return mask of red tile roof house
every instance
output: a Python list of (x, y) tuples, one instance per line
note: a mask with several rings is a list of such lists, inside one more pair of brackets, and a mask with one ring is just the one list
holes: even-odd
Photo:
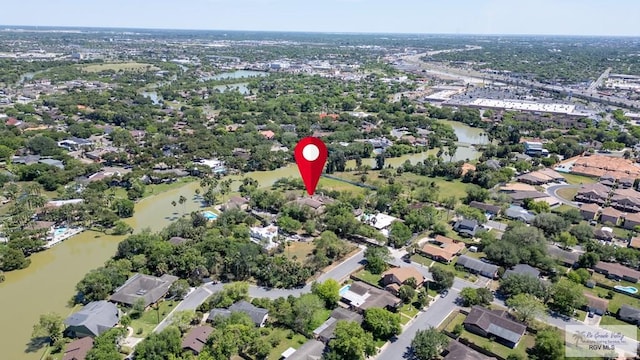
[(635, 270), (617, 263), (611, 263), (600, 261), (594, 266), (594, 271), (605, 275), (611, 279), (620, 279), (634, 283), (637, 283), (640, 278), (640, 271)]
[(405, 284), (410, 278), (414, 278), (418, 287), (423, 283), (425, 279), (421, 273), (413, 267), (402, 267), (398, 268), (393, 268), (386, 271), (382, 274), (382, 281), (385, 286), (394, 284), (398, 287)]
[(265, 137), (265, 138), (270, 140), (274, 138), (275, 134), (273, 131), (269, 130), (264, 130), (266, 131), (261, 131), (260, 134)]
[(182, 342), (182, 349), (190, 351), (195, 355), (199, 355), (202, 350), (207, 342), (208, 338), (213, 331), (213, 327), (206, 325), (192, 328), (185, 336)]
[(580, 212), (584, 220), (590, 221), (596, 219), (598, 214), (600, 210), (601, 209), (599, 205), (595, 204), (583, 204), (580, 208)]
[(625, 214), (625, 219), (623, 227), (626, 229), (633, 230), (637, 227), (635, 226), (640, 226), (640, 213), (630, 213), (626, 215)]
[(622, 212), (611, 207), (605, 207), (601, 212), (600, 222), (604, 224), (605, 224), (609, 223), (615, 225), (613, 226), (617, 226), (621, 219), (623, 215), (623, 213)]

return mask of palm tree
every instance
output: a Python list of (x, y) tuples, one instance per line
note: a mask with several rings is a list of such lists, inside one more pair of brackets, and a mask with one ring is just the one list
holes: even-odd
[(179, 204), (183, 205), (183, 213), (185, 209), (184, 208), (184, 204), (185, 204), (187, 200), (185, 196), (181, 195), (180, 196), (178, 202)]

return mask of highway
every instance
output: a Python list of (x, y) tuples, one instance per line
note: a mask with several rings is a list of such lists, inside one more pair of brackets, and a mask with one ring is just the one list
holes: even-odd
[(631, 109), (640, 109), (640, 102), (626, 99), (614, 96), (601, 95), (589, 90), (570, 89), (564, 86), (545, 84), (538, 82), (491, 74), (487, 74), (471, 70), (452, 68), (440, 64), (429, 62), (425, 62), (420, 59), (426, 55), (426, 53), (413, 55), (402, 57), (402, 60), (411, 67), (417, 68), (414, 71), (425, 70), (430, 73), (443, 75), (461, 79), (469, 83), (488, 82), (497, 82), (538, 89), (552, 92), (567, 93), (571, 92), (574, 97), (581, 98), (598, 103), (623, 107)]

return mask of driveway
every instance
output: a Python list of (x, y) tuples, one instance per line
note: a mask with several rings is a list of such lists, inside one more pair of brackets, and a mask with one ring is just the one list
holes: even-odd
[(562, 203), (573, 207), (579, 207), (579, 203), (572, 201), (567, 200), (563, 198), (557, 194), (557, 191), (561, 189), (566, 189), (568, 188), (573, 189), (577, 189), (581, 187), (577, 185), (562, 184), (558, 184), (560, 185), (551, 185), (546, 188), (546, 193), (550, 196), (554, 197)]

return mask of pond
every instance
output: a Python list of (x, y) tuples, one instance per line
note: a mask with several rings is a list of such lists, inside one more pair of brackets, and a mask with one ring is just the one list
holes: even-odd
[[(114, 254), (118, 244), (125, 236), (110, 236), (90, 231), (86, 231), (47, 250), (31, 256), (31, 264), (27, 269), (6, 273), (6, 281), (0, 284), (0, 335), (0, 347), (3, 359), (22, 360), (35, 360), (40, 358), (43, 351), (24, 353), (33, 327), (42, 313), (56, 312), (66, 317), (72, 310), (65, 305), (73, 294), (76, 283), (90, 270), (100, 266)], [(195, 211), (205, 211), (202, 197), (195, 193), (199, 186), (198, 182), (191, 182), (177, 188), (159, 193), (146, 198), (136, 204), (134, 217), (126, 221), (137, 231), (147, 228), (157, 232), (183, 215)], [(271, 171), (255, 172), (228, 177), (235, 180), (240, 180), (244, 177), (251, 177), (257, 180), (262, 188), (270, 186), (281, 178), (300, 176), (296, 165), (292, 165)], [(475, 129), (461, 123), (451, 122), (461, 142), (475, 142), (483, 138), (481, 129)], [(406, 155), (398, 158), (386, 159), (386, 164), (396, 167), (408, 160), (414, 163), (424, 160), (429, 152), (434, 154), (438, 151), (434, 149), (427, 153)], [(476, 159), (479, 154), (474, 148), (459, 147), (453, 160)], [(375, 165), (375, 159), (364, 159), (363, 164)], [(178, 204), (179, 196), (183, 196), (188, 200), (183, 204)], [(231, 187), (236, 191), (241, 181), (235, 181)], [(355, 168), (355, 161), (349, 161), (346, 166)]]
[(267, 72), (247, 70), (239, 70), (231, 72), (225, 72), (213, 75), (204, 76), (199, 79), (202, 81), (217, 80), (234, 79), (242, 79), (252, 77), (259, 77), (268, 76)]

